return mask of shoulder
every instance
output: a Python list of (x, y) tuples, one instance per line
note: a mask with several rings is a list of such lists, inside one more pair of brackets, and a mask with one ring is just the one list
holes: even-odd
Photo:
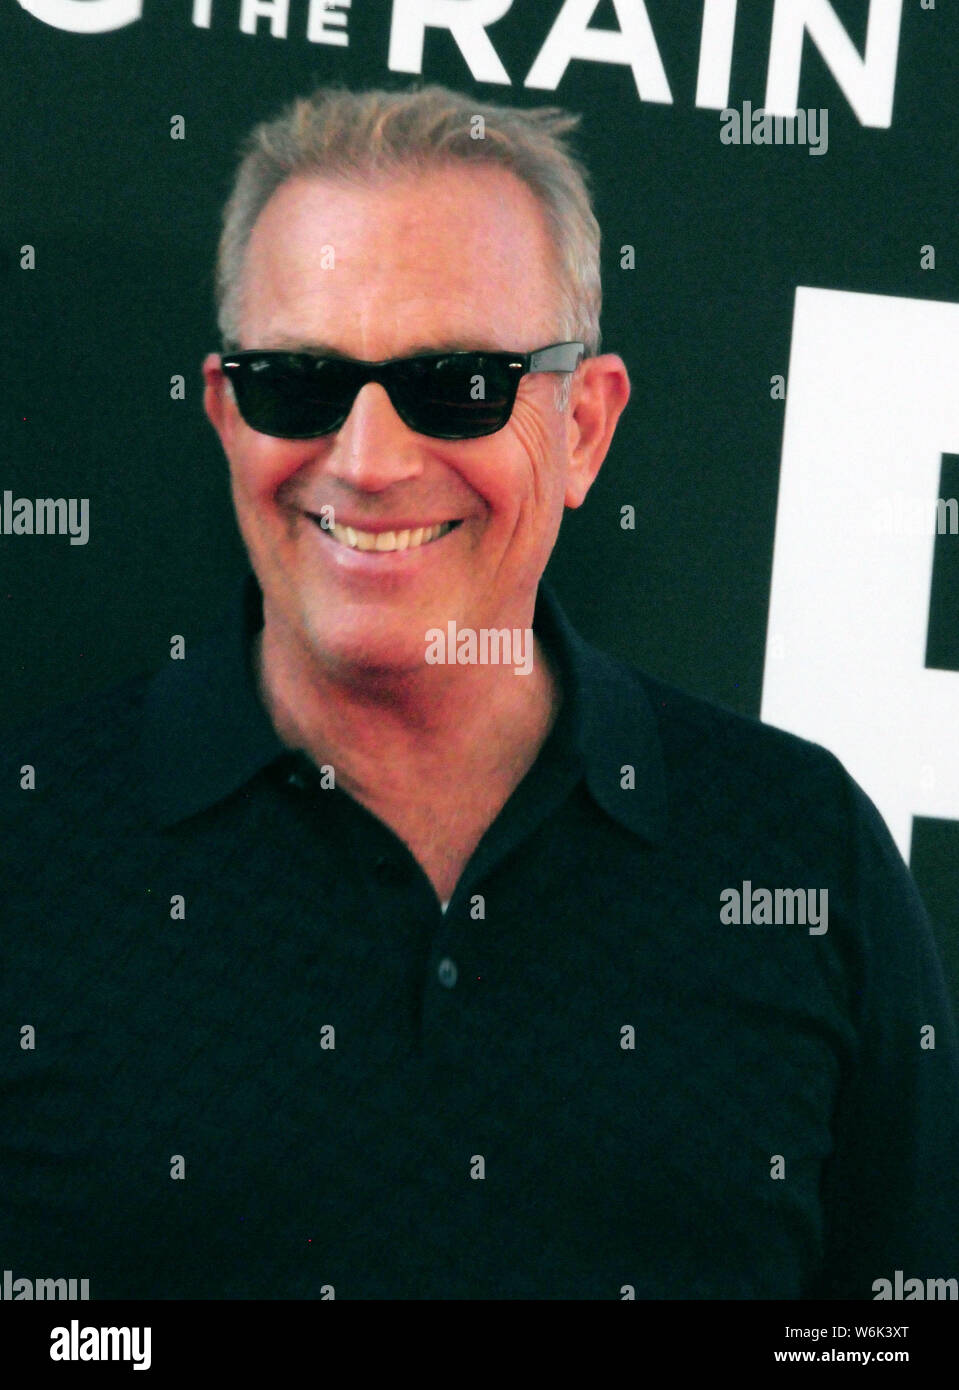
[(820, 744), (763, 722), (760, 718), (737, 712), (717, 701), (697, 695), (631, 668), (656, 718), (665, 756), (676, 769), (686, 765), (720, 768), (733, 780), (758, 778), (777, 782), (797, 776), (834, 781), (844, 773), (841, 764), (834, 754)]
[(787, 863), (838, 865), (851, 848), (854, 824), (866, 812), (879, 817), (837, 756), (823, 746), (653, 676), (617, 658), (605, 657), (594, 669), (615, 688), (617, 702), (630, 701), (635, 712), (631, 721), (637, 729), (655, 730), (642, 745), (661, 761), (663, 788), (673, 834), (692, 851), (692, 846), (724, 852), (736, 845), (746, 855), (758, 854), (761, 846)]
[(836, 754), (820, 745), (630, 668), (633, 681), (651, 710), (659, 737), (673, 847), (693, 877), (703, 863), (738, 866), (744, 879), (768, 883), (827, 887), (838, 918), (856, 921), (866, 936), (888, 954), (894, 949), (909, 952), (919, 940), (930, 953), (933, 939), (920, 893), (878, 807)]
[(701, 696), (654, 676), (621, 659), (593, 648), (593, 676), (605, 689), (614, 691), (617, 701), (626, 700), (653, 721), (666, 772), (673, 780), (720, 778), (731, 793), (737, 789), (743, 794), (758, 794), (772, 790), (801, 792), (803, 787), (836, 792), (850, 780), (841, 762), (831, 751), (817, 743), (763, 722), (760, 718), (738, 712), (713, 699)]

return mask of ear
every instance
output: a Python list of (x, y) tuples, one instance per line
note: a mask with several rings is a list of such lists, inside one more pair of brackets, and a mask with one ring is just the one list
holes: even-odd
[(567, 469), (565, 505), (573, 509), (581, 506), (606, 456), (618, 421), (629, 399), (631, 387), (625, 363), (617, 354), (604, 354), (584, 359), (576, 370), (571, 389), (568, 429), (569, 459)]
[(239, 417), (231, 385), (220, 365), (220, 354), (211, 352), (203, 359), (202, 370), (205, 383), (203, 401), (204, 411), (219, 436), (225, 451), (236, 430)]

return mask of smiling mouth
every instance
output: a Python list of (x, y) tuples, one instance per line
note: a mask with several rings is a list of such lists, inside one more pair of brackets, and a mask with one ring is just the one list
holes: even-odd
[(311, 518), (328, 537), (349, 548), (365, 551), (387, 552), (418, 548), (441, 538), (461, 524), (461, 520), (444, 522), (429, 526), (402, 530), (373, 532), (334, 523), (333, 527), (323, 526), (320, 518), (311, 514)]

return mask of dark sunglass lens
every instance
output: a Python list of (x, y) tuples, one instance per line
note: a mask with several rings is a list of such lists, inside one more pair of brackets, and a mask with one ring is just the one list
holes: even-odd
[(439, 437), (462, 438), (477, 437), (495, 432), (504, 426), (509, 417), (515, 393), (515, 378), (501, 358), (480, 354), (405, 361), (396, 379), (397, 397), (413, 429)]
[(357, 384), (348, 364), (329, 360), (320, 360), (304, 355), (289, 354), (282, 357), (250, 359), (236, 383), (238, 405), (246, 422), (260, 432), (283, 438), (312, 438), (329, 432), (341, 423), (350, 406)]

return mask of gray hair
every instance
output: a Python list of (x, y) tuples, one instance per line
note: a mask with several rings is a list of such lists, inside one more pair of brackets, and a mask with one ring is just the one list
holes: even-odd
[[(554, 107), (522, 109), (490, 104), (435, 84), (400, 91), (374, 90), (355, 93), (339, 85), (318, 87), (310, 97), (293, 100), (275, 119), (258, 124), (240, 144), (241, 161), (223, 214), (215, 274), (216, 315), (224, 351), (239, 350), (245, 253), (256, 221), (274, 191), (293, 176), (313, 176), (362, 182), (413, 171), (424, 172), (452, 161), (478, 161), (507, 168), (528, 185), (542, 208), (555, 253), (554, 273), (558, 295), (557, 338), (584, 342), (587, 356), (600, 349), (600, 230), (591, 205), (588, 173), (562, 138), (578, 126), (581, 117)], [(556, 405), (562, 411), (568, 402), (571, 376), (560, 377)]]

